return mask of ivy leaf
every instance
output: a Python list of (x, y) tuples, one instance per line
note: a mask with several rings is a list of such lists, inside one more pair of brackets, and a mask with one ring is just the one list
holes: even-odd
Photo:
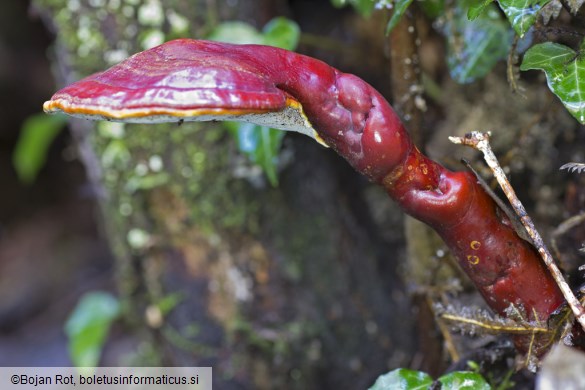
[(534, 45), (525, 54), (520, 69), (524, 71), (534, 69), (544, 70), (549, 88), (562, 102), (567, 109), (581, 124), (585, 124), (585, 59), (570, 48), (563, 45), (550, 42)]
[(249, 24), (244, 22), (235, 21), (233, 22), (223, 22), (214, 28), (207, 38), (211, 40), (231, 43), (236, 44), (264, 44), (264, 36), (260, 33), (254, 27)]
[(398, 23), (401, 19), (404, 13), (413, 0), (397, 0), (394, 5), (394, 10), (392, 16), (387, 25), (386, 30), (386, 35), (388, 35)]
[(91, 292), (86, 294), (82, 297), (73, 311), (70, 315), (65, 325), (65, 332), (68, 337), (68, 347), (71, 359), (73, 363), (76, 367), (96, 367), (99, 362), (104, 344), (111, 324), (118, 316), (120, 312), (120, 305), (118, 299), (106, 292)]
[(475, 19), (481, 15), (489, 4), (494, 0), (472, 0), (471, 2), (470, 0), (468, 7), (467, 18), (471, 21)]
[(408, 369), (400, 368), (392, 371), (379, 377), (378, 378), (373, 386), (368, 389), (370, 390), (427, 390), (433, 383), (433, 379), (427, 373)]
[(442, 383), (441, 390), (490, 390), (491, 386), (486, 381), (479, 373), (459, 371), (458, 372), (454, 372), (441, 376), (438, 380)]
[(572, 60), (576, 58), (576, 54), (574, 50), (566, 46), (560, 44), (549, 42), (548, 42), (532, 46), (525, 54), (521, 66), (521, 70), (538, 69), (551, 72), (555, 70), (564, 71), (563, 67), (568, 64)]
[(278, 17), (273, 19), (266, 24), (261, 32), (251, 25), (247, 23), (238, 21), (226, 22), (221, 23), (213, 29), (207, 38), (212, 40), (236, 44), (262, 44), (292, 50), (296, 49), (300, 36), (300, 28), (295, 22), (283, 17)]
[(488, 5), (485, 12), (478, 16), (475, 20), (471, 21), (463, 14), (464, 7), (460, 1), (453, 19), (445, 25), (444, 32), (448, 40), (447, 61), (451, 77), (459, 83), (468, 83), (485, 76), (498, 61), (506, 57), (512, 40), (512, 34), (506, 23), (499, 15), (494, 6)]
[(264, 27), (262, 31), (263, 33), (264, 44), (289, 50), (293, 50), (297, 47), (300, 37), (300, 28), (296, 23), (284, 17), (277, 17), (268, 22)]
[(504, 12), (513, 28), (521, 38), (535, 22), (538, 12), (551, 0), (498, 0), (500, 7)]
[(52, 142), (62, 129), (66, 121), (65, 115), (47, 115), (42, 113), (33, 115), (26, 119), (22, 126), (18, 140), (12, 156), (13, 165), (15, 169), (20, 181), (26, 184), (31, 184), (36, 178), (41, 168), (44, 166), (49, 148)]

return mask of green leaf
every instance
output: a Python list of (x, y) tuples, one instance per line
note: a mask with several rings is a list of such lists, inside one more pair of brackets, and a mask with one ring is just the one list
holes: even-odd
[(564, 71), (564, 66), (568, 64), (577, 57), (574, 50), (566, 46), (560, 44), (548, 42), (532, 46), (525, 54), (520, 69), (525, 70), (536, 69), (543, 70), (547, 72), (559, 71)]
[(268, 22), (264, 27), (262, 31), (264, 36), (264, 44), (290, 50), (294, 50), (298, 44), (300, 36), (300, 28), (295, 22), (283, 17), (277, 17)]
[(547, 42), (535, 45), (525, 53), (523, 61), (520, 68), (522, 70), (539, 69), (544, 71), (546, 75), (549, 88), (562, 102), (567, 109), (581, 124), (585, 124), (585, 59), (570, 48), (556, 43)]
[(249, 123), (227, 123), (230, 131), (236, 139), (238, 143), (239, 150), (248, 156), (250, 160), (262, 167), (272, 186), (278, 186), (277, 166), (278, 162), (278, 154), (280, 150), (285, 133), (282, 131)]
[(101, 156), (101, 160), (102, 164), (105, 168), (109, 168), (126, 169), (131, 159), (131, 155), (124, 141), (120, 139), (114, 139), (109, 142)]
[(65, 115), (48, 115), (43, 113), (39, 113), (31, 116), (24, 122), (14, 151), (12, 157), (13, 164), (20, 181), (27, 184), (31, 184), (36, 178), (41, 168), (44, 166), (49, 148), (53, 141), (62, 129), (66, 121)]
[(397, 0), (394, 5), (394, 10), (391, 18), (387, 25), (386, 30), (386, 35), (390, 34), (394, 27), (398, 24), (407, 8), (412, 2), (412, 0)]
[(521, 38), (535, 22), (538, 12), (551, 0), (498, 0), (500, 7), (504, 12), (513, 28)]
[(209, 34), (208, 39), (218, 41), (236, 44), (264, 44), (264, 36), (260, 33), (252, 26), (250, 24), (243, 22), (235, 21), (233, 22), (225, 22), (221, 23)]
[(283, 17), (277, 17), (268, 22), (263, 29), (262, 33), (248, 23), (238, 21), (221, 23), (208, 35), (207, 39), (236, 44), (263, 44), (283, 48), (289, 50), (294, 50), (298, 44), (300, 33), (300, 29), (295, 22)]
[(480, 374), (473, 372), (468, 372), (460, 371), (458, 372), (453, 372), (442, 376), (438, 379), (442, 385), (441, 390), (490, 390), (491, 386), (486, 381)]
[[(285, 133), (283, 131), (248, 123), (232, 122), (226, 122), (225, 126), (237, 141), (239, 149), (244, 154), (253, 162), (262, 168), (272, 186), (278, 186), (277, 166), (279, 153)], [(296, 49), (300, 36), (300, 29), (295, 22), (283, 17), (277, 17), (268, 22), (260, 33), (252, 26), (242, 22), (228, 22), (222, 23), (210, 34), (209, 39), (232, 43), (252, 43), (269, 45), (290, 50)]]
[(419, 4), (422, 8), (427, 17), (431, 19), (435, 19), (444, 14), (445, 10), (445, 0), (421, 0)]
[(512, 33), (509, 29), (506, 22), (501, 18), (494, 6), (488, 5), (485, 12), (472, 21), (468, 20), (464, 12), (463, 2), (459, 1), (453, 20), (445, 25), (444, 32), (447, 37), (448, 48), (447, 53), (447, 61), (451, 77), (459, 83), (468, 83), (485, 76), (499, 60), (506, 58), (512, 39)]
[(86, 294), (82, 297), (73, 311), (70, 315), (65, 325), (65, 332), (68, 338), (68, 347), (71, 359), (74, 365), (78, 367), (96, 367), (99, 361), (104, 344), (111, 324), (119, 316), (120, 310), (119, 301), (111, 294), (104, 292), (91, 292)]
[(467, 18), (471, 21), (475, 19), (481, 15), (489, 4), (491, 4), (493, 0), (473, 0), (468, 3), (470, 3), (468, 7)]
[(155, 303), (163, 315), (167, 315), (169, 313), (186, 298), (182, 295), (184, 294), (174, 292), (163, 297)]
[(378, 378), (373, 386), (368, 390), (426, 390), (433, 384), (433, 379), (427, 374), (423, 372), (411, 370), (409, 369), (399, 368), (379, 377)]

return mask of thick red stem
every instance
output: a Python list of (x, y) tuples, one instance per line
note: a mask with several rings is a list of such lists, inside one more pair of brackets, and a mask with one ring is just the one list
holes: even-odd
[[(407, 213), (428, 224), (438, 232), (492, 309), (504, 317), (512, 305), (530, 321), (545, 323), (550, 316), (565, 300), (534, 248), (516, 234), (509, 220), (470, 173), (452, 172), (421, 154), (414, 145), (399, 119), (385, 99), (372, 87), (354, 75), (343, 73), (316, 59), (272, 47), (253, 45), (237, 45), (191, 40), (176, 40), (136, 55), (107, 71), (82, 80), (58, 92), (46, 106), (48, 110), (58, 109), (78, 115), (97, 115), (112, 119), (131, 119), (141, 115), (170, 117), (176, 113), (192, 112), (196, 114), (225, 110), (229, 113), (270, 112), (283, 110), (289, 97), (300, 102), (309, 120), (322, 139), (343, 157), (358, 171), (385, 188), (388, 193)], [(529, 350), (530, 336), (518, 336), (514, 339), (519, 350), (525, 352)], [(549, 339), (535, 339), (531, 347), (538, 352), (547, 348)]]
[[(299, 100), (320, 136), (351, 164), (357, 170), (385, 188), (389, 195), (409, 214), (433, 227), (443, 239), (491, 308), (503, 316), (507, 316), (506, 310), (513, 304), (528, 320), (545, 322), (564, 301), (562, 294), (533, 246), (518, 236), (507, 216), (483, 189), (471, 173), (452, 172), (421, 154), (411, 141), (400, 120), (382, 96), (368, 84), (355, 76), (342, 73), (317, 60), (277, 49), (253, 50), (241, 47), (242, 56), (253, 54), (246, 60), (263, 63), (262, 69), (276, 85)], [(529, 337), (516, 337), (517, 347), (526, 353), (530, 339)], [(531, 347), (539, 348), (538, 342)]]

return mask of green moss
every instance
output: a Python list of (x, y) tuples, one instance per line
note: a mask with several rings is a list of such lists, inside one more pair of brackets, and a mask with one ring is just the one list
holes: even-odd
[[(129, 224), (127, 218), (134, 210), (139, 210), (144, 206), (136, 203), (144, 200), (137, 192), (144, 192), (160, 186), (167, 186), (177, 197), (188, 200), (189, 204), (193, 205), (189, 212), (189, 223), (210, 234), (234, 228), (245, 231), (256, 231), (258, 226), (257, 214), (258, 206), (249, 195), (251, 190), (247, 183), (233, 178), (230, 171), (230, 157), (233, 153), (233, 147), (229, 138), (224, 138), (224, 130), (220, 127), (207, 124), (188, 123), (180, 126), (173, 124), (165, 126), (139, 125), (114, 126), (105, 124), (99, 126), (99, 135), (93, 138), (93, 143), (101, 156), (102, 167), (107, 191), (115, 197), (112, 201), (121, 220), (116, 224), (124, 226)], [(125, 230), (135, 226), (126, 226)]]
[[(155, 283), (163, 283), (156, 250), (166, 245), (181, 250), (181, 240), (188, 241), (203, 231), (210, 237), (226, 237), (226, 242), (237, 242), (231, 238), (259, 232), (261, 210), (265, 211), (280, 238), (275, 251), (284, 253), (284, 268), (292, 281), (300, 280), (310, 267), (323, 267), (321, 274), (325, 284), (332, 284), (337, 271), (324, 266), (322, 261), (311, 261), (317, 258), (332, 257), (337, 249), (327, 245), (331, 230), (324, 215), (311, 214), (301, 218), (290, 227), (291, 218), (284, 199), (274, 199), (273, 206), (269, 195), (259, 196), (247, 182), (233, 177), (235, 146), (222, 127), (212, 124), (191, 123), (160, 125), (147, 125), (100, 122), (90, 140), (101, 168), (104, 191), (103, 205), (110, 242), (118, 260), (118, 286), (126, 312), (134, 315), (134, 323), (142, 323), (145, 306), (162, 298)], [(67, 78), (79, 78), (103, 69), (157, 40), (187, 36), (196, 37), (198, 32), (210, 31), (205, 14), (195, 14), (203, 8), (198, 0), (191, 2), (171, 0), (165, 2), (163, 20), (146, 17), (140, 7), (153, 1), (123, 0), (36, 0), (37, 6), (52, 15), (58, 32), (58, 52), (62, 63), (78, 73)], [(246, 344), (260, 347), (269, 355), (288, 355), (291, 348), (299, 348), (316, 333), (317, 322), (309, 327), (308, 321), (303, 318), (288, 324), (289, 328), (276, 330), (284, 337), (271, 341), (254, 331), (254, 326), (247, 327)], [(173, 328), (164, 328), (165, 337), (173, 344), (182, 345), (191, 332), (182, 333)], [(157, 203), (165, 199), (176, 200), (178, 207), (166, 207), (163, 211), (174, 215), (160, 215)], [(142, 354), (145, 361), (158, 362), (156, 351), (147, 344)], [(187, 347), (195, 353), (212, 353), (195, 342)], [(180, 237), (172, 236), (176, 227)], [(311, 281), (318, 289), (320, 281)], [(292, 234), (281, 234), (293, 228)], [(153, 196), (162, 193), (168, 198)]]
[[(299, 281), (313, 275), (321, 275), (321, 280), (315, 282), (315, 288), (323, 287), (324, 292), (331, 291), (329, 287), (322, 284), (327, 281), (335, 282), (337, 276), (334, 267), (327, 266), (316, 272), (314, 268), (326, 265), (323, 261), (313, 261), (317, 258), (337, 258), (336, 248), (329, 245), (331, 241), (330, 236), (336, 232), (330, 225), (330, 221), (325, 214), (313, 213), (304, 213), (291, 218), (286, 209), (282, 211), (275, 210), (271, 217), (275, 226), (288, 226), (294, 232), (290, 234), (284, 234), (274, 237), (275, 244), (277, 252), (286, 254), (283, 266), (286, 274), (292, 281)], [(289, 221), (294, 221), (296, 225), (292, 226)], [(275, 200), (275, 205), (283, 203)]]
[(52, 15), (58, 33), (58, 42), (64, 50), (60, 50), (59, 55), (68, 55), (67, 62), (78, 74), (77, 79), (101, 70), (106, 66), (110, 66), (139, 51), (146, 49), (170, 39), (193, 36), (192, 21), (199, 19), (194, 14), (197, 6), (178, 0), (164, 1), (164, 8), (160, 0), (139, 1), (135, 0), (36, 0), (35, 4), (41, 9), (47, 11)]
[[(132, 297), (143, 282), (137, 271), (137, 259), (148, 264), (149, 245), (132, 246), (128, 240), (130, 232), (145, 231), (154, 243), (169, 232), (154, 231), (165, 227), (153, 222), (152, 192), (162, 188), (185, 205), (191, 205), (186, 216), (176, 214), (174, 224), (186, 232), (192, 229), (214, 235), (225, 230), (254, 231), (258, 226), (257, 212), (258, 206), (247, 183), (233, 179), (230, 170), (230, 157), (233, 153), (231, 140), (224, 138), (224, 131), (208, 124), (133, 125), (107, 122), (96, 122), (97, 131), (91, 135), (91, 142), (102, 170), (102, 180), (106, 195), (102, 206), (111, 246), (118, 258), (118, 279), (122, 297)], [(67, 75), (67, 82), (102, 70), (137, 52), (166, 40), (182, 37), (196, 37), (198, 32), (209, 31), (208, 14), (199, 12), (209, 6), (205, 0), (168, 0), (163, 3), (158, 0), (35, 0), (35, 6), (53, 20), (58, 33), (55, 51), (62, 66), (75, 72)], [(137, 307), (136, 316), (141, 316)]]

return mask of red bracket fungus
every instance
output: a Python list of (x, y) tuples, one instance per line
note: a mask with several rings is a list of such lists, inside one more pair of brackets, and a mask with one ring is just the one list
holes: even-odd
[[(355, 169), (383, 187), (404, 211), (434, 228), (443, 239), (491, 308), (502, 317), (512, 305), (529, 320), (542, 325), (564, 302), (563, 296), (532, 246), (517, 235), (510, 221), (469, 172), (451, 172), (420, 153), (389, 104), (375, 89), (354, 75), (343, 73), (318, 60), (274, 47), (254, 45), (235, 45), (181, 38), (135, 55), (104, 72), (92, 75), (59, 91), (44, 106), (46, 113), (60, 112), (83, 118), (145, 123), (218, 120), (246, 121), (304, 133), (329, 146), (348, 161)], [(546, 351), (552, 341), (549, 336), (517, 335), (514, 339), (518, 351), (540, 354)]]

